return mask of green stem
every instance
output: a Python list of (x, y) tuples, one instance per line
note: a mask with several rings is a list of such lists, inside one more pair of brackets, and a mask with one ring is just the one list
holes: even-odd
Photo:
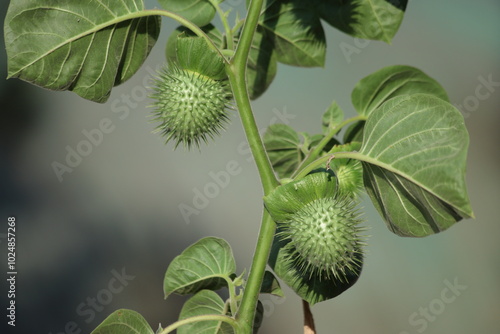
[(222, 23), (223, 24), (226, 35), (226, 40), (228, 49), (232, 50), (234, 49), (233, 34), (230, 26), (227, 20), (227, 14), (223, 12), (219, 5), (219, 3), (215, 0), (209, 0), (209, 1), (216, 9)]
[(252, 334), (253, 323), (258, 299), (264, 275), (276, 228), (276, 225), (266, 210), (264, 210), (261, 227), (253, 260), (246, 287), (244, 292), (243, 297), (236, 319), (239, 325), (240, 331), (236, 334)]
[(195, 316), (180, 320), (168, 326), (161, 331), (160, 334), (167, 334), (184, 325), (197, 322), (204, 321), (216, 321), (225, 322), (232, 326), (234, 329), (238, 329), (238, 323), (232, 318), (227, 316), (221, 315), (201, 315), (199, 316)]
[(295, 179), (300, 179), (308, 175), (312, 171), (322, 166), (326, 166), (327, 162), (333, 158), (338, 159), (343, 158), (354, 159), (368, 162), (372, 163), (373, 161), (369, 158), (357, 152), (337, 152), (331, 155), (326, 155), (317, 159), (306, 166), (296, 175)]
[(127, 14), (106, 22), (99, 25), (94, 26), (91, 30), (87, 30), (83, 33), (79, 35), (74, 36), (71, 40), (77, 40), (87, 35), (92, 32), (97, 32), (108, 27), (118, 23), (137, 18), (145, 17), (150, 16), (162, 16), (167, 17), (173, 19), (182, 25), (189, 29), (198, 36), (203, 38), (208, 43), (209, 47), (218, 52), (225, 61), (226, 59), (221, 52), (214, 42), (198, 26), (190, 21), (179, 15), (169, 11), (157, 9), (150, 10), (144, 10)]
[(325, 136), (308, 155), (301, 163), (295, 172), (293, 173), (292, 178), (297, 179), (298, 174), (302, 175), (302, 170), (315, 160), (322, 152), (324, 148), (329, 142), (341, 129), (347, 125), (356, 121), (362, 121), (367, 119), (367, 117), (363, 115), (360, 115), (347, 119), (335, 126), (331, 128), (329, 132)]
[[(251, 0), (247, 15), (235, 54), (227, 68), (228, 75), (245, 133), (259, 172), (263, 189), (266, 195), (279, 185), (268, 157), (257, 127), (251, 106), (246, 83), (246, 67), (250, 49), (264, 0)], [(239, 325), (238, 334), (251, 334), (255, 312), (260, 290), (276, 227), (274, 222), (266, 211), (264, 211), (261, 227), (247, 283), (236, 318)]]

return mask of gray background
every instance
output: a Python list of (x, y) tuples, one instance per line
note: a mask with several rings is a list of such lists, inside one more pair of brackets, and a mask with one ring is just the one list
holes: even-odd
[[(61, 333), (71, 321), (86, 334), (117, 308), (129, 308), (141, 312), (155, 330), (159, 322), (165, 325), (175, 320), (185, 298), (176, 296), (163, 301), (162, 280), (169, 261), (186, 247), (203, 236), (211, 235), (225, 238), (233, 247), (239, 272), (249, 267), (260, 222), (262, 193), (255, 166), (238, 148), (245, 138), (236, 113), (232, 117), (232, 123), (223, 136), (199, 152), (175, 151), (157, 135), (151, 134), (149, 100), (143, 97), (142, 81), (149, 76), (147, 68), (155, 68), (164, 62), (163, 44), (176, 24), (165, 19), (159, 40), (143, 68), (128, 82), (114, 89), (109, 102), (101, 105), (85, 101), (72, 93), (47, 91), (17, 80), (0, 80), (1, 117), (0, 186), (2, 233), (6, 233), (6, 216), (17, 216), (18, 296), (17, 327), (7, 333)], [(500, 229), (498, 216), (499, 194), (498, 152), (500, 87), (495, 87), (489, 98), (479, 101), (477, 108), (463, 109), (471, 139), (468, 161), (467, 181), (476, 219), (460, 222), (445, 233), (421, 239), (400, 238), (390, 233), (367, 199), (364, 203), (370, 236), (363, 273), (355, 287), (335, 299), (313, 306), (319, 333), (496, 333), (500, 331), (500, 270), (498, 240)], [(459, 105), (473, 101), (480, 76), (500, 83), (500, 6), (498, 1), (420, 1), (410, 1), (402, 26), (392, 44), (359, 41), (325, 26), (328, 39), (327, 63), (324, 69), (302, 69), (281, 65), (272, 87), (253, 104), (259, 127), (264, 128), (276, 120), (277, 112), (295, 116), (287, 122), (299, 131), (320, 132), (320, 116), (334, 98), (350, 117), (354, 114), (349, 95), (357, 81), (384, 66), (402, 64), (418, 67), (436, 79), (446, 88), (453, 103)], [(301, 333), (301, 311), (299, 299), (286, 289), (286, 300), (263, 297), (266, 315), (261, 333)], [(84, 138), (82, 131), (94, 129), (106, 117), (115, 126), (79, 165), (59, 182), (51, 166), (54, 161), (64, 162), (67, 144), (74, 149)], [(242, 170), (187, 224), (179, 210), (180, 204), (192, 205), (195, 188), (201, 190), (212, 181), (209, 173), (225, 170), (228, 161), (236, 161)], [(91, 319), (76, 312), (79, 304), (104, 293), (115, 271), (135, 276)], [(452, 303), (440, 303), (441, 291), (456, 280), (464, 288)], [(123, 94), (131, 96), (133, 105), (123, 120), (119, 107), (125, 106)], [(439, 314), (428, 320), (417, 313), (430, 306)], [(5, 51), (0, 52), (0, 77), (6, 78)], [(340, 46), (354, 46), (357, 52), (346, 58)], [(6, 304), (6, 284), (2, 278), (2, 309)], [(2, 254), (6, 251), (5, 234), (0, 234)], [(232, 1), (236, 9), (243, 10), (242, 1)], [(419, 322), (415, 324), (409, 320), (415, 311)], [(1, 255), (2, 268), (6, 268), (6, 255)], [(3, 19), (7, 4), (0, 4)], [(155, 6), (154, 1), (146, 1), (148, 9)]]

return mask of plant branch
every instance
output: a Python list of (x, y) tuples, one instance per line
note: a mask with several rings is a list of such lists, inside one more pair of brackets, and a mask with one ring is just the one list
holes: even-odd
[(195, 316), (180, 320), (164, 328), (159, 334), (167, 334), (184, 325), (197, 322), (204, 321), (216, 321), (225, 322), (232, 326), (234, 329), (238, 329), (238, 324), (233, 318), (223, 315), (202, 315), (198, 316)]
[(295, 172), (293, 173), (292, 178), (296, 179), (299, 174), (306, 167), (316, 159), (320, 155), (324, 148), (335, 135), (345, 126), (356, 121), (362, 121), (367, 119), (367, 117), (363, 115), (358, 115), (345, 120), (337, 125), (331, 128), (327, 134), (323, 138), (308, 155), (301, 163)]
[(228, 49), (233, 50), (234, 48), (233, 33), (227, 19), (227, 13), (223, 12), (219, 4), (216, 0), (209, 0), (210, 3), (214, 6), (217, 11), (224, 28), (226, 34), (226, 38), (227, 44)]
[(315, 334), (316, 332), (313, 315), (310, 309), (310, 306), (308, 302), (304, 300), (302, 300), (303, 311), (304, 315), (304, 334)]
[(264, 275), (276, 228), (276, 225), (266, 210), (264, 210), (261, 227), (253, 260), (246, 287), (244, 292), (242, 301), (236, 319), (240, 326), (241, 332), (237, 334), (251, 334), (252, 332), (253, 322), (258, 299)]

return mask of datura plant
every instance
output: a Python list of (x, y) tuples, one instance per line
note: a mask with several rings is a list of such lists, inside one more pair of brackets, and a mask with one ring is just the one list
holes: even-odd
[[(84, 1), (12, 0), (5, 19), (4, 33), (8, 60), (8, 77), (21, 79), (52, 90), (69, 90), (88, 100), (105, 103), (114, 86), (124, 83), (138, 71), (158, 39), (162, 16), (177, 21), (180, 26), (172, 32), (166, 44), (164, 67), (151, 82), (152, 115), (159, 133), (174, 147), (202, 149), (204, 145), (217, 137), (228, 124), (228, 113), (238, 113), (259, 172), (263, 190), (263, 217), (250, 270), (237, 273), (231, 249), (226, 241), (213, 237), (204, 238), (189, 247), (167, 266), (163, 287), (166, 298), (172, 293), (191, 296), (183, 306), (177, 322), (158, 329), (155, 333), (257, 333), (263, 310), (259, 295), (265, 293), (283, 296), (279, 283), (288, 285), (303, 301), (307, 331), (315, 332), (309, 305), (334, 298), (354, 285), (362, 271), (367, 226), (359, 203), (361, 195), (366, 192), (391, 232), (404, 237), (423, 237), (443, 231), (462, 219), (473, 217), (465, 182), (466, 159), (469, 140), (462, 115), (450, 102), (443, 87), (427, 74), (410, 66), (399, 65), (382, 68), (359, 81), (352, 91), (352, 104), (358, 114), (347, 119), (336, 101), (327, 107), (318, 125), (318, 134), (299, 133), (287, 125), (273, 124), (261, 138), (257, 128), (250, 101), (264, 94), (276, 75), (278, 63), (303, 67), (321, 67), (325, 65), (326, 39), (323, 25), (329, 25), (353, 37), (390, 42), (401, 24), (408, 1), (365, 0), (249, 0), (245, 15), (233, 15), (235, 23), (230, 25), (228, 6), (221, 0), (159, 0), (160, 9), (145, 9), (142, 0), (89, 0)], [(119, 309), (94, 330), (94, 334), (153, 333), (153, 329), (140, 314), (131, 310)], [(214, 290), (227, 289), (229, 297), (225, 300)], [(211, 23), (217, 14), (219, 28)]]

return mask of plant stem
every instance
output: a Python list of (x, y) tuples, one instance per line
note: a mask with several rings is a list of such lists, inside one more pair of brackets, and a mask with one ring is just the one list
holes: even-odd
[(233, 34), (230, 26), (227, 19), (227, 14), (223, 12), (219, 4), (216, 0), (209, 0), (210, 3), (214, 6), (217, 11), (224, 28), (226, 35), (227, 48), (231, 50), (234, 50)]
[(324, 148), (328, 143), (337, 133), (339, 131), (345, 126), (356, 121), (362, 121), (367, 119), (367, 117), (363, 115), (360, 115), (347, 119), (330, 129), (329, 131), (312, 151), (308, 155), (301, 163), (295, 172), (293, 173), (292, 178), (296, 179), (299, 174), (302, 174), (302, 170), (315, 160), (320, 155)]
[(195, 316), (180, 320), (164, 328), (159, 334), (167, 334), (184, 325), (197, 322), (204, 321), (216, 321), (225, 322), (232, 326), (235, 330), (238, 326), (237, 322), (232, 318), (227, 316), (221, 315), (202, 315), (198, 316)]
[(253, 322), (258, 299), (264, 275), (276, 228), (276, 225), (266, 210), (264, 210), (261, 227), (253, 260), (246, 287), (244, 292), (243, 297), (236, 319), (239, 325), (241, 331), (237, 334), (251, 334), (252, 332)]
[(310, 309), (310, 306), (308, 302), (304, 300), (302, 300), (303, 311), (304, 315), (304, 334), (315, 334), (316, 332), (314, 320), (312, 313)]
[[(258, 22), (264, 0), (251, 0), (247, 15), (235, 54), (227, 68), (228, 75), (243, 126), (246, 134), (247, 140), (256, 163), (265, 195), (268, 194), (279, 185), (268, 157), (257, 127), (251, 107), (246, 81), (246, 66), (252, 41)], [(274, 222), (266, 211), (264, 211), (261, 226), (252, 264), (240, 307), (235, 319), (239, 323), (238, 334), (251, 334), (254, 320), (256, 307), (264, 274), (273, 240), (276, 227)]]
[(248, 93), (246, 81), (246, 66), (249, 52), (263, 0), (252, 0), (249, 8), (249, 12), (234, 56), (231, 62), (227, 67), (227, 71), (229, 79), (247, 139), (256, 163), (261, 179), (265, 194), (267, 194), (279, 185), (274, 173), (258, 130), (252, 110)]

